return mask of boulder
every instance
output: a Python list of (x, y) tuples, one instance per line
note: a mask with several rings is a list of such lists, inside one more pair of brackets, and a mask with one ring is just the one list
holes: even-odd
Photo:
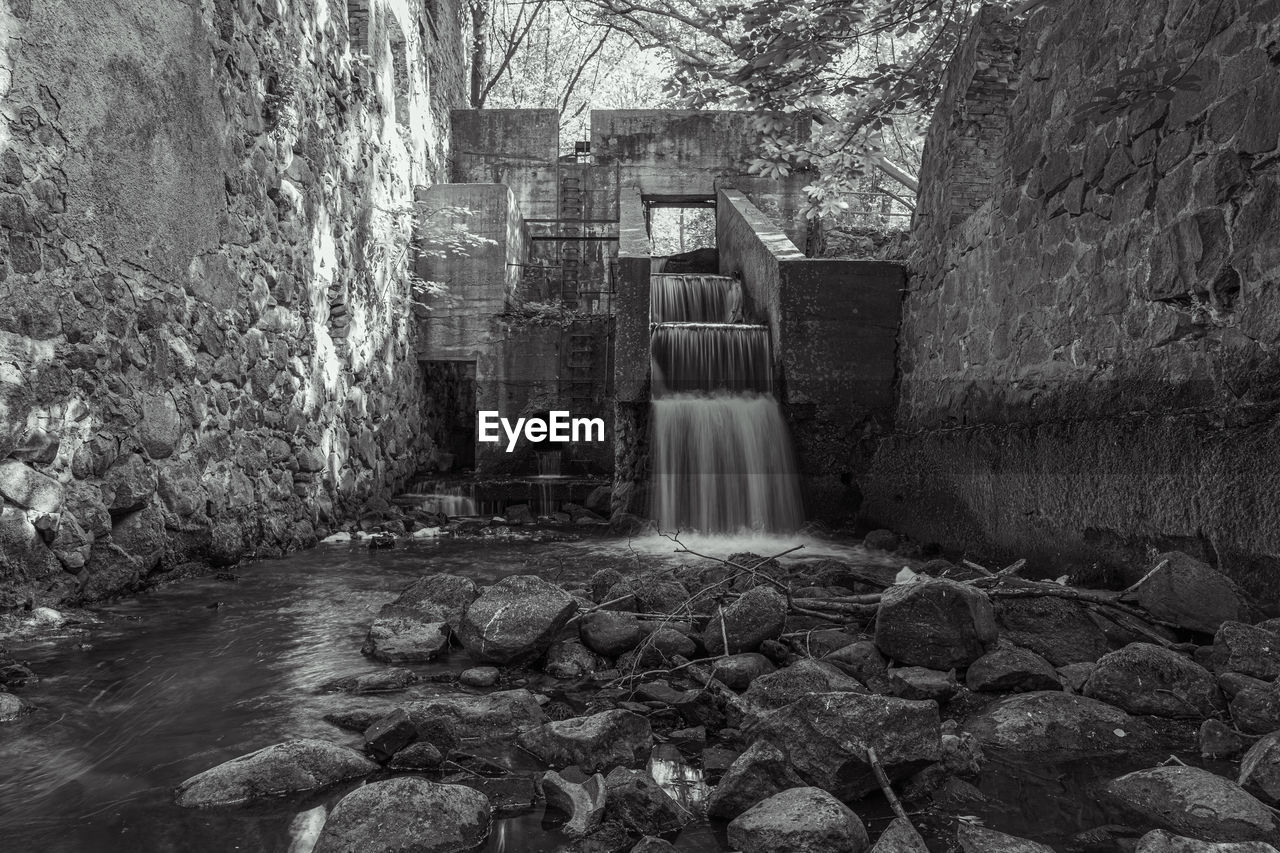
[(694, 640), (680, 631), (667, 627), (660, 627), (649, 634), (646, 642), (659, 654), (669, 660), (677, 656), (689, 658), (694, 656), (697, 652), (697, 646)]
[[(752, 717), (758, 717), (783, 707), (805, 694), (847, 691), (861, 693), (867, 692), (860, 682), (846, 674), (832, 664), (806, 659), (802, 659), (791, 666), (755, 678), (742, 696), (743, 701)], [(738, 725), (742, 722), (730, 718), (730, 725)]]
[(417, 736), (417, 729), (404, 709), (398, 708), (375, 721), (364, 733), (366, 752), (377, 761), (386, 761), (413, 741)]
[(826, 791), (815, 787), (801, 787), (783, 791), (753, 806), (730, 823), (727, 832), (729, 845), (742, 853), (775, 853), (779, 851), (794, 851), (806, 853), (863, 853), (870, 845), (868, 835), (861, 821), (853, 811)]
[(1101, 657), (1083, 688), (1083, 695), (1114, 705), (1131, 713), (1176, 718), (1207, 717), (1225, 708), (1226, 703), (1213, 675), (1202, 667), (1176, 652), (1148, 643), (1135, 643)]
[(583, 837), (596, 829), (602, 824), (606, 802), (606, 790), (604, 777), (597, 773), (580, 784), (568, 781), (554, 770), (547, 770), (539, 780), (539, 792), (544, 798), (548, 808), (566, 815), (569, 819), (560, 829), (571, 837)]
[(1280, 803), (1280, 732), (1273, 732), (1260, 739), (1250, 747), (1241, 760), (1238, 784), (1267, 803), (1274, 805)]
[(476, 597), (477, 591), (474, 582), (468, 578), (453, 574), (442, 573), (424, 576), (404, 589), (392, 604), (397, 607), (418, 610), (427, 622), (446, 622), (454, 632), (459, 630), (464, 613)]
[(874, 747), (890, 778), (902, 778), (939, 759), (941, 753), (939, 712), (936, 703), (849, 692), (812, 693), (756, 721), (747, 734), (767, 740), (783, 752), (801, 778), (848, 801), (879, 789), (867, 758), (867, 747)]
[(1153, 566), (1168, 561), (1164, 567), (1145, 578), (1134, 593), (1140, 606), (1157, 618), (1186, 629), (1212, 634), (1226, 621), (1239, 621), (1244, 613), (1243, 599), (1234, 582), (1207, 564), (1182, 552), (1172, 551), (1155, 556)]
[(0, 691), (0, 723), (11, 722), (17, 719), (25, 713), (28, 709), (25, 703), (18, 697), (6, 692)]
[(102, 489), (108, 512), (113, 519), (141, 509), (149, 503), (156, 490), (157, 484), (157, 475), (153, 468), (138, 454), (130, 454), (115, 462), (105, 475)]
[(522, 733), (519, 739), (520, 746), (554, 768), (577, 765), (591, 771), (604, 770), (620, 765), (634, 765), (644, 761), (653, 745), (652, 732), (647, 718), (624, 710), (611, 710), (588, 716), (550, 722)]
[(459, 853), (478, 847), (489, 834), (491, 822), (489, 801), (482, 793), (468, 787), (435, 783), (418, 777), (400, 777), (363, 786), (346, 795), (337, 803), (325, 824), (314, 849), (315, 853), (345, 853), (350, 850), (365, 853), (397, 853), (402, 850), (417, 853)]
[(1165, 830), (1152, 830), (1141, 837), (1138, 842), (1135, 853), (1280, 853), (1276, 848), (1269, 844), (1259, 841), (1213, 843), (1173, 834)]
[(644, 638), (646, 634), (638, 619), (631, 615), (604, 610), (586, 615), (580, 622), (579, 631), (583, 644), (590, 650), (606, 657), (615, 658), (635, 648)]
[(534, 696), (525, 689), (517, 689), (476, 696), (464, 695), (452, 695), (408, 704), (406, 709), (419, 729), (437, 719), (447, 719), (458, 738), (474, 738), (493, 739), (514, 738), (519, 732), (542, 724), (545, 720), (541, 707)]
[(944, 672), (923, 667), (908, 666), (889, 670), (885, 675), (890, 694), (904, 699), (921, 700), (930, 700), (942, 703), (948, 701), (956, 692), (958, 688), (954, 670)]
[(1079, 693), (1082, 689), (1095, 668), (1095, 663), (1076, 663), (1057, 667), (1056, 672), (1062, 688), (1072, 692)]
[(1268, 808), (1234, 782), (1200, 768), (1184, 766), (1166, 766), (1137, 771), (1117, 778), (1106, 786), (1105, 791), (1108, 797), (1149, 824), (1204, 841), (1265, 841), (1273, 844), (1280, 836), (1275, 816)]
[(437, 768), (443, 763), (445, 757), (437, 746), (428, 742), (420, 741), (411, 744), (396, 752), (387, 763), (387, 767), (394, 770), (409, 771), (429, 770)]
[(607, 662), (577, 641), (560, 641), (554, 643), (549, 647), (543, 667), (544, 672), (554, 677), (566, 679), (581, 679), (607, 667)]
[(63, 502), (63, 487), (54, 479), (16, 460), (10, 459), (0, 463), (0, 496), (7, 501), (40, 514), (56, 515), (61, 509)]
[(998, 631), (992, 607), (986, 595), (979, 590), (951, 580), (921, 578), (913, 582), (892, 586), (884, 592), (877, 615), (875, 627), (875, 645), (886, 657), (904, 664), (943, 670), (965, 667), (982, 656), (997, 639)]
[(645, 836), (631, 848), (630, 853), (678, 853), (678, 848), (666, 840), (652, 836)]
[(1080, 602), (1049, 596), (1020, 598), (1003, 598), (994, 604), (995, 614), (1002, 638), (1019, 647), (1027, 649), (1043, 657), (1056, 667), (1076, 663), (1092, 663), (1108, 652), (1108, 642), (1104, 633)]
[(1246, 738), (1220, 720), (1210, 719), (1203, 722), (1198, 731), (1198, 740), (1202, 757), (1209, 758), (1234, 758), (1244, 752), (1247, 745)]
[(711, 675), (731, 689), (739, 692), (745, 690), (758, 677), (776, 671), (775, 665), (761, 654), (752, 652), (720, 658), (713, 662), (711, 669)]
[(1224, 621), (1216, 632), (1210, 658), (1212, 668), (1216, 673), (1237, 672), (1270, 682), (1280, 676), (1280, 636), (1268, 630), (1234, 621)]
[(962, 853), (1053, 853), (1053, 848), (1043, 844), (1003, 833), (984, 827), (964, 822), (960, 822), (957, 829), (957, 841)]
[(961, 729), (976, 738), (982, 748), (1024, 755), (1042, 757), (1046, 760), (1068, 760), (1124, 754), (1151, 745), (1155, 734), (1146, 723), (1111, 705), (1090, 698), (1055, 691), (1018, 694), (1000, 699), (966, 719)]
[(1250, 734), (1264, 734), (1280, 729), (1280, 683), (1255, 683), (1241, 687), (1231, 697), (1229, 704), (1230, 715), (1235, 725), (1240, 731)]
[(544, 653), (569, 618), (577, 608), (577, 601), (562, 589), (538, 577), (529, 575), (514, 575), (506, 578), (486, 590), (468, 608), (461, 622), (459, 639), (471, 654), (482, 661), (503, 664), (537, 657)]
[(342, 692), (360, 695), (401, 691), (419, 680), (417, 674), (408, 668), (396, 667), (336, 679), (324, 685), (322, 689), (326, 691)]
[(1052, 663), (1034, 652), (1014, 646), (1007, 646), (987, 653), (970, 666), (966, 675), (966, 683), (970, 690), (985, 692), (1026, 692), (1061, 689), (1062, 685)]
[(866, 684), (877, 678), (883, 678), (886, 674), (888, 663), (872, 641), (860, 640), (840, 647), (824, 656), (823, 660), (833, 664), (851, 676)]
[(459, 674), (459, 683), (465, 686), (477, 688), (488, 688), (497, 684), (501, 675), (497, 668), (488, 666), (468, 668)]
[(635, 834), (644, 835), (660, 835), (677, 831), (694, 817), (668, 795), (647, 772), (617, 766), (605, 778), (606, 792), (606, 820), (617, 822)]
[(179, 806), (191, 808), (234, 805), (324, 788), (341, 781), (366, 775), (378, 769), (378, 765), (354, 750), (327, 741), (312, 739), (297, 739), (269, 746), (231, 760), (187, 779), (178, 786), (176, 801)]
[(928, 853), (928, 849), (923, 839), (915, 828), (908, 822), (899, 817), (894, 819), (872, 846), (871, 853)]
[(805, 786), (805, 781), (799, 777), (790, 765), (784, 751), (765, 740), (757, 740), (730, 765), (708, 798), (707, 811), (709, 816), (730, 821), (756, 804), (784, 790)]
[[(747, 591), (734, 602), (711, 619), (702, 635), (702, 644), (711, 655), (736, 654), (755, 651), (763, 641), (777, 638), (782, 632), (786, 622), (787, 607), (785, 598), (771, 586), (757, 586)], [(728, 649), (724, 648), (727, 637)]]
[(445, 621), (426, 621), (421, 617), (411, 613), (397, 616), (380, 615), (371, 626), (361, 649), (362, 653), (378, 661), (390, 664), (411, 664), (431, 661), (447, 648), (449, 643), (449, 628)]

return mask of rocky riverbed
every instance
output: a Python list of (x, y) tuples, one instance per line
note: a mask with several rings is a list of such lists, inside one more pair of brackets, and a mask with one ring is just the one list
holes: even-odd
[[(283, 809), (294, 815), (278, 849), (353, 850), (804, 850), (1127, 851), (1270, 850), (1280, 837), (1275, 807), (1280, 801), (1280, 626), (1254, 612), (1227, 577), (1176, 551), (1155, 556), (1141, 581), (1126, 591), (1085, 589), (1061, 581), (1023, 579), (1024, 567), (923, 560), (882, 533), (837, 559), (783, 547), (784, 554), (695, 554), (678, 542), (558, 551), (547, 543), (505, 572), (480, 573), (400, 547), (390, 578), (358, 596), (362, 609), (325, 646), (350, 665), (307, 678), (307, 718), (275, 741), (185, 775), (170, 774), (170, 803), (199, 822)], [(0, 707), (11, 728), (42, 713), (29, 695), (40, 672), (11, 657), (0, 670), (7, 686)], [(334, 547), (368, 561), (377, 554), (358, 542)], [(206, 742), (213, 749), (224, 735), (210, 729)]]

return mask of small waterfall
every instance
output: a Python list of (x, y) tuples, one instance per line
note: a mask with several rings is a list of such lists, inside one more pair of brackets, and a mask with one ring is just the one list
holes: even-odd
[(734, 533), (747, 529), (766, 532), (795, 530), (804, 521), (790, 438), (773, 392), (769, 329), (765, 326), (697, 320), (677, 314), (685, 310), (703, 317), (715, 309), (719, 296), (693, 293), (699, 287), (719, 292), (723, 276), (658, 276), (662, 279), (684, 279), (683, 283), (661, 282), (665, 296), (651, 298), (651, 309), (663, 320), (651, 328), (652, 388), (651, 466), (653, 514), (662, 530), (695, 530), (706, 533)]
[(650, 322), (655, 323), (680, 322), (735, 323), (742, 321), (742, 298), (741, 283), (731, 277), (693, 274), (679, 275), (672, 274), (651, 276)]
[(441, 513), (449, 517), (462, 516), (473, 516), (478, 514), (477, 503), (474, 492), (474, 486), (467, 488), (456, 486), (446, 486), (435, 480), (420, 480), (413, 483), (406, 495), (417, 498), (419, 506), (428, 512)]

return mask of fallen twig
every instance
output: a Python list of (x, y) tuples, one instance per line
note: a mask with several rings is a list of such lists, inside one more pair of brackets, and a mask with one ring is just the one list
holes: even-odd
[(998, 576), (1010, 576), (1017, 575), (1027, 564), (1026, 558), (1021, 558), (997, 572)]
[(975, 571), (977, 571), (985, 577), (993, 578), (998, 576), (985, 567), (977, 563), (967, 559), (963, 559), (961, 564)]
[(1141, 577), (1138, 581), (1126, 588), (1120, 593), (1122, 596), (1135, 591), (1144, 583), (1149, 579), (1168, 565), (1170, 561), (1166, 558), (1160, 562), (1148, 572)]
[(915, 828), (906, 811), (897, 797), (873, 747), (868, 746), (866, 752), (868, 761), (884, 795), (895, 815), (904, 821), (915, 830)]

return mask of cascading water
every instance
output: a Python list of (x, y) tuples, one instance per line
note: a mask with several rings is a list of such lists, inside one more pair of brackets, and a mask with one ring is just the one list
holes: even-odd
[(795, 530), (802, 522), (803, 516), (790, 439), (778, 404), (774, 396), (768, 327), (723, 321), (741, 315), (740, 283), (725, 276), (653, 276), (651, 302), (652, 428), (652, 512), (662, 530), (695, 530), (706, 533), (778, 532)]

